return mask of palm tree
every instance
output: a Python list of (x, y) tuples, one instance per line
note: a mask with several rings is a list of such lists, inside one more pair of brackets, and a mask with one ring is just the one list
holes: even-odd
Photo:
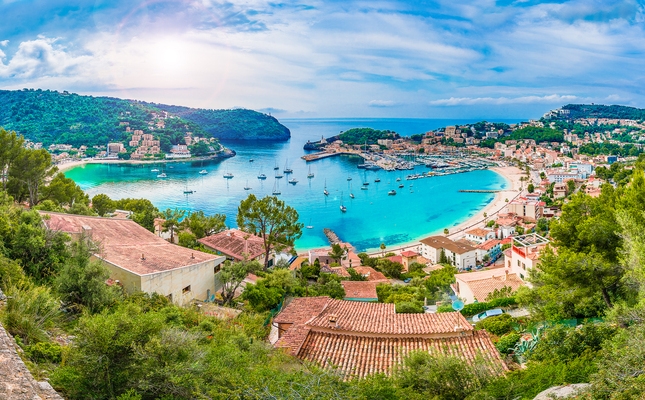
[(382, 251), (382, 256), (384, 256), (384, 250), (386, 249), (386, 245), (383, 243), (380, 244), (380, 248)]
[(447, 228), (445, 228), (443, 232), (445, 233), (443, 234), (447, 236), (449, 233), (449, 229)]

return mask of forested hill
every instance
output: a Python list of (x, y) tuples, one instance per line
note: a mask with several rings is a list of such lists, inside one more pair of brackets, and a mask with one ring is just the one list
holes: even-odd
[(618, 105), (577, 104), (569, 104), (562, 107), (565, 110), (569, 110), (569, 115), (563, 117), (569, 119), (588, 118), (599, 118), (622, 119), (645, 120), (645, 109)]
[(269, 115), (246, 109), (217, 110), (205, 109), (197, 109), (179, 106), (174, 106), (152, 103), (151, 105), (165, 111), (198, 125), (207, 132), (220, 139), (237, 140), (288, 140), (290, 137), (290, 132), (288, 128), (279, 123), (277, 119)]
[[(249, 110), (200, 110), (183, 107), (169, 106), (115, 98), (87, 96), (57, 91), (25, 89), (18, 91), (0, 91), (0, 126), (8, 130), (13, 130), (33, 141), (42, 142), (46, 145), (54, 143), (62, 143), (74, 145), (103, 145), (110, 141), (128, 141), (131, 134), (125, 132), (123, 125), (127, 121), (129, 128), (143, 130), (147, 133), (151, 133), (163, 141), (175, 144), (180, 143), (186, 131), (190, 131), (199, 136), (241, 140), (252, 139), (287, 140), (291, 133), (273, 117)], [(155, 117), (167, 111), (170, 117), (165, 119), (164, 126), (158, 126)]]

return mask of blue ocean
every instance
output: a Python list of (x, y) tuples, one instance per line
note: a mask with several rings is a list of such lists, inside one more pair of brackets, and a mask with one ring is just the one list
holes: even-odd
[[(280, 198), (298, 211), (302, 223), (313, 228), (303, 230), (303, 235), (295, 244), (299, 251), (329, 245), (322, 229), (330, 228), (344, 241), (352, 244), (360, 251), (375, 250), (383, 243), (391, 248), (455, 226), (476, 213), (495, 197), (489, 193), (459, 193), (460, 189), (505, 189), (508, 184), (503, 177), (492, 171), (486, 170), (407, 181), (406, 174), (428, 171), (425, 166), (418, 166), (415, 171), (367, 171), (356, 167), (363, 160), (356, 156), (338, 156), (307, 163), (300, 157), (307, 153), (302, 148), (308, 140), (315, 141), (354, 127), (367, 127), (392, 130), (406, 136), (448, 125), (472, 122), (477, 120), (401, 119), (283, 119), (282, 123), (291, 130), (292, 136), (288, 142), (274, 143), (239, 141), (228, 141), (222, 143), (237, 152), (237, 156), (229, 159), (206, 162), (189, 162), (165, 164), (89, 164), (66, 171), (66, 175), (74, 180), (91, 196), (102, 192), (115, 199), (130, 197), (150, 199), (159, 209), (178, 208), (189, 211), (202, 210), (207, 214), (221, 213), (227, 215), (227, 225), (234, 228), (238, 205), (250, 192), (259, 197), (270, 195), (275, 189), (281, 192)], [(274, 172), (282, 172), (287, 167), (293, 169), (293, 174), (274, 180)], [(167, 178), (159, 178), (152, 168), (158, 168), (167, 174)], [(361, 190), (362, 182), (369, 182), (368, 190)], [(294, 185), (287, 183), (294, 176), (299, 182)], [(258, 180), (258, 174), (266, 174), (267, 180)], [(389, 196), (388, 191), (396, 189), (397, 195)], [(234, 174), (232, 179), (223, 178), (226, 173)], [(345, 214), (339, 210), (341, 204), (347, 208)], [(194, 194), (183, 194), (186, 189), (193, 190)], [(314, 178), (306, 178), (310, 170)], [(397, 188), (400, 183), (406, 184), (404, 188)], [(326, 187), (329, 197), (322, 194)], [(203, 168), (208, 174), (198, 174)]]

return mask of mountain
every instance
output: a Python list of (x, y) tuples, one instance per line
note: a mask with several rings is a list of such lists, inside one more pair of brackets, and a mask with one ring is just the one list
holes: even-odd
[(71, 93), (46, 90), (25, 89), (17, 91), (0, 91), (0, 126), (8, 130), (13, 130), (33, 141), (42, 142), (46, 145), (54, 143), (64, 143), (76, 146), (83, 145), (103, 145), (110, 141), (128, 141), (131, 133), (126, 132), (124, 126), (129, 126), (131, 130), (142, 130), (153, 135), (168, 145), (182, 143), (186, 131), (198, 136), (243, 140), (288, 140), (291, 132), (273, 117), (250, 110), (207, 110), (157, 104), (107, 97), (85, 96)]

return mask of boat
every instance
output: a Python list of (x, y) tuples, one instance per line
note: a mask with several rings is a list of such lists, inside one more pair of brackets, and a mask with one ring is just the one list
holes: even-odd
[(311, 172), (311, 168), (309, 165), (309, 168), (307, 178), (309, 179), (314, 178), (314, 173)]
[(290, 179), (289, 180), (288, 182), (293, 185), (297, 184), (298, 182), (298, 181), (295, 177)]
[(201, 170), (200, 169), (199, 174), (205, 175), (203, 174), (208, 174), (208, 171), (206, 170)]
[(396, 191), (394, 190), (390, 190), (388, 193), (388, 195), (396, 195)]
[(267, 178), (267, 176), (265, 174), (261, 173), (256, 177), (260, 180), (266, 180)]
[(349, 175), (347, 178), (347, 181), (351, 181), (352, 179), (351, 175), (350, 177)]
[(341, 200), (340, 209), (342, 213), (343, 211), (343, 213), (347, 211), (347, 209), (345, 205), (344, 207), (342, 195), (341, 193)]
[(329, 194), (328, 190), (327, 192), (326, 183), (326, 179), (325, 181), (324, 192), (322, 193), (326, 196), (330, 195)]
[(369, 182), (365, 181), (363, 182), (363, 186), (368, 186), (369, 184)]
[(158, 178), (165, 178), (168, 176), (164, 173), (160, 173), (162, 174), (158, 174), (157, 177)]
[(232, 173), (228, 172), (227, 172), (222, 176), (227, 179), (231, 179), (235, 176)]
[(396, 178), (397, 183), (398, 182), (401, 181), (401, 180), (400, 176), (399, 178)]
[(310, 217), (309, 225), (306, 226), (306, 229), (313, 229), (314, 227), (315, 226), (311, 225), (311, 219)]
[(254, 160), (252, 157), (250, 160), (249, 158), (249, 162), (252, 162), (250, 163), (254, 162)]
[(150, 171), (153, 172), (159, 172), (159, 169), (155, 168), (154, 168)]
[(398, 184), (400, 185), (397, 187), (402, 188), (404, 187), (404, 184)]
[(283, 175), (278, 172), (276, 172), (275, 177), (277, 179), (282, 179), (283, 177)]
[(276, 159), (276, 163), (273, 169), (275, 170), (279, 170), (279, 167)]
[(248, 181), (247, 179), (246, 186), (244, 187), (244, 191), (245, 190), (247, 191), (252, 189), (250, 186), (249, 188)]
[(195, 192), (192, 190), (184, 190), (183, 193), (186, 194), (192, 194)]
[(361, 190), (368, 190), (369, 189), (368, 186), (363, 186), (362, 185)]
[(281, 193), (278, 186), (278, 183), (277, 178), (274, 183), (274, 187), (272, 193), (272, 195), (276, 196), (281, 195)]
[(285, 163), (285, 169), (283, 171), (284, 174), (289, 174), (293, 173), (293, 171), (292, 169), (288, 167), (288, 158), (287, 161)]
[(379, 183), (381, 181), (380, 178), (376, 177), (374, 181), (375, 183)]

